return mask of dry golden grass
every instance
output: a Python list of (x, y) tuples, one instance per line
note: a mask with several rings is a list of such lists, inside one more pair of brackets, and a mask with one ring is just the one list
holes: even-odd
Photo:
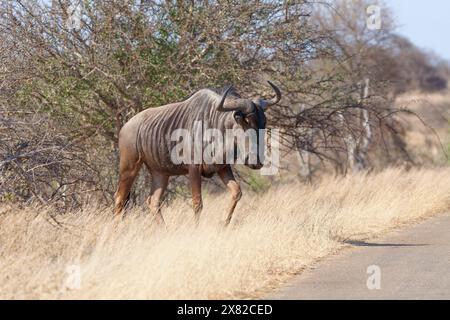
[(429, 93), (413, 92), (409, 92), (399, 96), (396, 100), (396, 106), (399, 108), (406, 108), (414, 112), (421, 118), (411, 115), (401, 115), (406, 131), (406, 135), (405, 140), (407, 144), (409, 153), (413, 159), (416, 159), (416, 163), (437, 163), (444, 164), (449, 162), (442, 149), (447, 149), (450, 144), (450, 133), (449, 129), (450, 113), (450, 91), (445, 92)]
[[(344, 239), (366, 239), (393, 227), (448, 210), (450, 206), (450, 169), (405, 172), (397, 169), (390, 169), (378, 174), (326, 179), (314, 186), (296, 185), (291, 184), (274, 188), (264, 195), (245, 195), (238, 206), (232, 226), (225, 230), (219, 226), (229, 197), (207, 196), (200, 226), (195, 229), (190, 208), (182, 202), (174, 204), (164, 210), (168, 231), (159, 231), (141, 211), (136, 210), (118, 226), (113, 225), (109, 209), (90, 209), (57, 217), (64, 227), (57, 227), (48, 216), (49, 211), (30, 208), (19, 210), (0, 208), (0, 272), (0, 298), (34, 298), (49, 299), (109, 298), (166, 299), (251, 298), (261, 296), (313, 262), (345, 246)], [(81, 285), (79, 289), (70, 289), (65, 286), (68, 276), (67, 265), (80, 265)]]

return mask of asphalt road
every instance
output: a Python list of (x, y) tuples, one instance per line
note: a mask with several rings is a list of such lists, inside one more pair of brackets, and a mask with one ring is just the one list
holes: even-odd
[(450, 299), (450, 214), (430, 219), (422, 223), (404, 230), (395, 232), (374, 241), (352, 243), (353, 248), (344, 251), (340, 254), (329, 258), (319, 263), (311, 269), (306, 270), (299, 276), (269, 298), (274, 299), (408, 299)]

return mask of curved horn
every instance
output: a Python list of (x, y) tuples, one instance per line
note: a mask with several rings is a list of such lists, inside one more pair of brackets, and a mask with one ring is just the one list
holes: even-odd
[(263, 106), (264, 109), (270, 106), (272, 106), (278, 103), (281, 99), (281, 92), (279, 88), (274, 84), (270, 81), (267, 81), (271, 87), (272, 87), (276, 94), (276, 95), (277, 96), (270, 100), (259, 100), (263, 103), (259, 103)]
[(225, 100), (227, 95), (232, 88), (232, 86), (229, 86), (226, 90), (217, 108), (218, 111), (222, 112), (239, 111), (237, 110), (241, 111), (241, 107), (224, 107)]

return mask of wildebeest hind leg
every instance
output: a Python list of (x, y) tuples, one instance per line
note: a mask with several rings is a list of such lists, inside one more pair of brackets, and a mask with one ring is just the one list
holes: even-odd
[(147, 203), (150, 209), (151, 214), (155, 217), (157, 223), (160, 224), (165, 225), (163, 217), (161, 213), (161, 207), (164, 194), (168, 184), (168, 176), (158, 172), (151, 172), (152, 180), (151, 193), (147, 200)]
[(130, 191), (142, 164), (141, 159), (127, 159), (121, 158), (120, 163), (120, 167), (119, 182), (117, 190), (115, 194), (115, 209), (114, 213), (115, 217), (122, 217), (123, 209), (129, 197)]
[(191, 186), (192, 198), (192, 204), (194, 212), (196, 224), (200, 223), (199, 222), (200, 214), (202, 210), (203, 206), (202, 202), (201, 185), (201, 176), (200, 167), (198, 166), (191, 166), (189, 169), (189, 178)]

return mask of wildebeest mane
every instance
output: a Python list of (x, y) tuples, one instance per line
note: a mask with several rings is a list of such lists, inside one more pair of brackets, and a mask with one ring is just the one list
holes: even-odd
[[(222, 97), (228, 87), (224, 87), (220, 88), (208, 88), (197, 90), (191, 93), (185, 98), (181, 101), (183, 102), (189, 99), (194, 95), (200, 91), (204, 90), (208, 90)], [(237, 91), (233, 86), (227, 95), (227, 98), (241, 98), (240, 94)]]
[[(241, 98), (240, 94), (237, 91), (234, 87), (231, 87), (231, 89), (227, 95), (227, 97), (237, 98)], [(209, 89), (217, 94), (222, 97), (225, 92), (228, 88), (229, 87), (223, 87), (219, 89)]]

